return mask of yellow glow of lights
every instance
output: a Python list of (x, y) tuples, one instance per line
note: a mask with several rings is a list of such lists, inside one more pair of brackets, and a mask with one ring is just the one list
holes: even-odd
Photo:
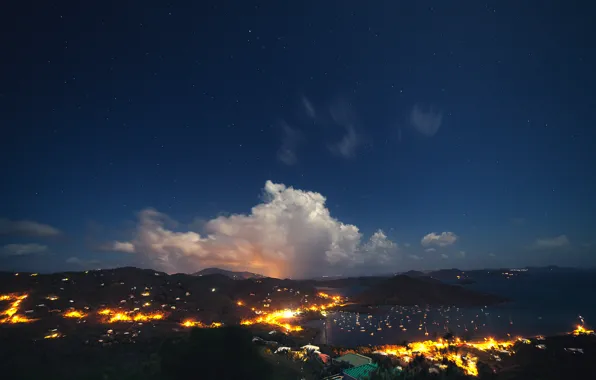
[(11, 323), (11, 324), (32, 322), (33, 320), (26, 317), (22, 315), (18, 314), (19, 308), (23, 300), (29, 296), (27, 294), (23, 294), (19, 295), (15, 293), (10, 293), (12, 294), (0, 295), (0, 300), (5, 301), (13, 301), (8, 308), (0, 312), (0, 316), (4, 316), (4, 318), (0, 319), (0, 324), (5, 323)]
[(411, 358), (417, 355), (423, 355), (426, 359), (436, 362), (441, 362), (445, 359), (450, 361), (463, 370), (467, 375), (474, 376), (478, 375), (477, 363), (478, 359), (470, 354), (464, 355), (446, 351), (447, 347), (470, 347), (481, 351), (485, 351), (493, 349), (504, 350), (508, 350), (514, 345), (515, 341), (498, 341), (492, 338), (488, 338), (481, 342), (467, 342), (457, 339), (451, 343), (443, 340), (433, 341), (430, 340), (410, 343), (408, 346), (401, 346), (395, 345), (378, 347), (377, 350), (389, 355), (397, 356), (405, 362), (409, 362)]
[(218, 328), (224, 325), (220, 322), (213, 322), (209, 325), (206, 325), (199, 321), (196, 321), (192, 319), (186, 319), (180, 324), (184, 327), (188, 327), (209, 328)]
[(64, 315), (65, 318), (82, 318), (86, 317), (86, 314), (80, 311), (76, 310), (71, 310), (73, 311), (66, 312)]
[(590, 335), (594, 334), (594, 330), (590, 330), (581, 325), (577, 325), (576, 329), (571, 333), (576, 336), (583, 335)]

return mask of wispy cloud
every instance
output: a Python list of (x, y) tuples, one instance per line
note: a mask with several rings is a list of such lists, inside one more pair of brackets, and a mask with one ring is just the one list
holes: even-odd
[(344, 158), (350, 158), (354, 156), (356, 150), (360, 143), (359, 138), (353, 126), (347, 124), (346, 129), (346, 134), (342, 138), (342, 139), (329, 147), (332, 152)]
[(464, 251), (459, 251), (457, 254), (458, 257), (461, 258), (465, 258), (466, 256), (466, 252)]
[(437, 250), (434, 248), (429, 248), (425, 249), (425, 252), (434, 252)]
[(558, 235), (560, 236), (545, 238), (537, 238), (533, 245), (533, 248), (538, 249), (546, 249), (561, 248), (569, 246), (570, 242), (566, 235)]
[(442, 124), (443, 116), (442, 112), (436, 110), (432, 107), (424, 107), (417, 103), (412, 109), (410, 115), (410, 124), (420, 133), (425, 136), (430, 137), (434, 136), (438, 131)]
[(511, 219), (511, 223), (516, 226), (521, 226), (527, 223), (525, 218), (517, 217)]
[(64, 261), (68, 264), (79, 266), (79, 267), (92, 268), (92, 267), (97, 268), (101, 262), (97, 260), (88, 260), (82, 259), (78, 257), (71, 257)]
[(434, 233), (436, 232), (431, 232), (423, 237), (421, 240), (421, 246), (429, 246), (433, 245), (437, 246), (442, 247), (450, 245), (454, 243), (458, 240), (458, 236), (452, 232), (443, 232), (440, 234)]
[(302, 102), (305, 109), (306, 114), (311, 118), (314, 119), (316, 119), (316, 111), (313, 105), (307, 97), (302, 97)]
[(2, 255), (7, 256), (23, 256), (35, 254), (39, 254), (47, 252), (48, 248), (46, 245), (44, 245), (33, 243), (27, 244), (7, 244), (1, 248)]
[(441, 256), (441, 258), (446, 259), (448, 258), (448, 255), (443, 253), (439, 256)]
[(361, 136), (357, 133), (355, 117), (351, 106), (346, 100), (339, 100), (330, 107), (330, 113), (334, 123), (344, 129), (344, 133), (341, 139), (338, 141), (329, 145), (329, 148), (331, 152), (345, 158), (350, 158), (354, 156), (357, 149), (361, 144)]
[(298, 159), (296, 150), (303, 137), (302, 133), (297, 129), (292, 128), (288, 123), (282, 122), (282, 129), (283, 135), (282, 140), (282, 144), (278, 151), (277, 156), (280, 161), (287, 165), (293, 165), (297, 163)]
[(51, 237), (60, 235), (60, 230), (57, 229), (49, 225), (27, 220), (23, 220), (17, 221), (4, 218), (0, 218), (0, 235), (5, 236), (17, 236), (40, 237)]
[(413, 260), (420, 260), (424, 259), (420, 256), (413, 254), (408, 255), (409, 258)]

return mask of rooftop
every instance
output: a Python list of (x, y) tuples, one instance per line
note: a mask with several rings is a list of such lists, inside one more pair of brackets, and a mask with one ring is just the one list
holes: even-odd
[(361, 355), (354, 353), (349, 353), (334, 359), (337, 361), (347, 362), (355, 367), (361, 366), (363, 365), (372, 363), (372, 359), (366, 356)]
[(377, 369), (377, 365), (372, 363), (367, 364), (356, 367), (350, 368), (343, 371), (344, 375), (350, 378), (358, 380), (368, 377), (370, 373)]

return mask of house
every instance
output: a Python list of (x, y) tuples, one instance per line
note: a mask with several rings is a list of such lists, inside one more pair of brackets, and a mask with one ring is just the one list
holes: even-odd
[(368, 363), (363, 365), (362, 365), (344, 370), (343, 373), (343, 380), (362, 380), (368, 378), (369, 375), (378, 368), (376, 364), (372, 363)]
[(320, 348), (317, 346), (309, 344), (306, 345), (301, 347), (302, 350), (309, 351), (319, 351)]
[(320, 351), (313, 351), (313, 352), (322, 363), (326, 365), (330, 363), (331, 361), (331, 359), (329, 355), (321, 353)]
[(361, 355), (354, 353), (349, 353), (334, 359), (334, 362), (343, 362), (348, 363), (355, 367), (361, 366), (367, 364), (371, 364), (373, 360), (369, 357)]

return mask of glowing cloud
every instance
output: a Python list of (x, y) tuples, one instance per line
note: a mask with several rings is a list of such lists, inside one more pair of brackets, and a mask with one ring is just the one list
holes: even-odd
[(129, 242), (115, 242), (113, 248), (120, 247), (125, 252), (134, 252), (145, 257), (160, 269), (170, 272), (188, 272), (207, 267), (217, 267), (235, 270), (246, 270), (276, 277), (302, 277), (328, 273), (331, 268), (347, 268), (366, 263), (367, 269), (375, 265), (380, 269), (387, 269), (386, 265), (396, 258), (398, 247), (380, 229), (365, 243), (357, 226), (343, 223), (332, 217), (325, 204), (326, 198), (319, 193), (301, 190), (267, 181), (265, 185), (263, 202), (253, 207), (249, 215), (239, 214), (218, 217), (205, 223), (205, 236), (192, 231), (179, 232), (168, 229), (166, 225), (167, 216), (152, 209), (141, 211), (135, 237)]

